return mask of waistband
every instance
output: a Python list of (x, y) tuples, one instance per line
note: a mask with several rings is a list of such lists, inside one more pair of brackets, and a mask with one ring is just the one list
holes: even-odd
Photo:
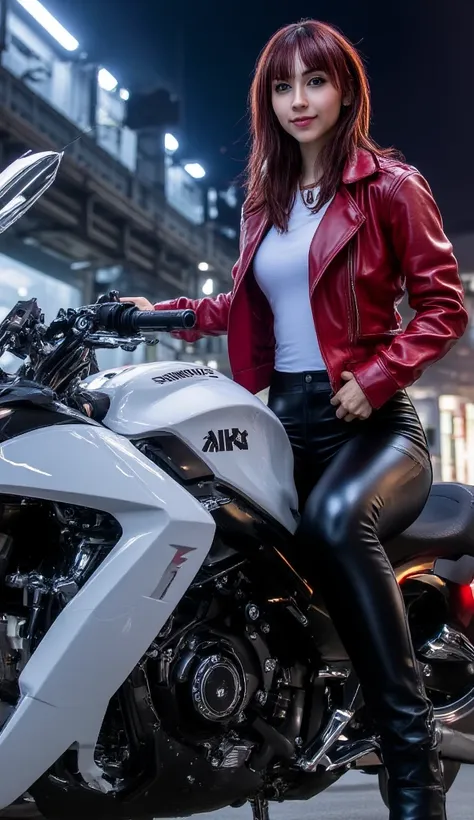
[(323, 389), (331, 390), (331, 386), (328, 374), (326, 370), (316, 371), (306, 371), (297, 373), (283, 372), (274, 370), (271, 379), (271, 387), (275, 389), (284, 391), (296, 388), (302, 389), (314, 383), (318, 384), (319, 389)]

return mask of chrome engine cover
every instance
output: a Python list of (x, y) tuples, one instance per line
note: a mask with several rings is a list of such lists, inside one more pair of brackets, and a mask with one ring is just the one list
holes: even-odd
[(226, 720), (239, 713), (246, 700), (247, 690), (245, 675), (242, 665), (236, 656), (231, 659), (222, 655), (214, 654), (202, 660), (194, 673), (192, 680), (192, 703), (198, 714), (208, 720), (215, 721)]

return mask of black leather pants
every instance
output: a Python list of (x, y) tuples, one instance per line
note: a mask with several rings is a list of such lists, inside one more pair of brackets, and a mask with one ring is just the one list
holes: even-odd
[(295, 455), (295, 476), (302, 514), (299, 534), (306, 576), (317, 585), (361, 683), (365, 701), (380, 736), (383, 758), (390, 777), (391, 820), (421, 820), (446, 818), (437, 753), (433, 749), (432, 707), (427, 699), (416, 664), (402, 596), (392, 568), (381, 543), (402, 531), (416, 519), (426, 502), (433, 476), (425, 436), (414, 407), (403, 390), (367, 420), (347, 422), (336, 417), (336, 408), (329, 403), (332, 393), (326, 373), (283, 374), (274, 372), (268, 404), (286, 428)]

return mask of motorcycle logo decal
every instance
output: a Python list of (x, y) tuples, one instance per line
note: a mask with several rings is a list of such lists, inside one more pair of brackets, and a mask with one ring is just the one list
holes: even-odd
[(236, 448), (240, 450), (248, 450), (248, 434), (247, 430), (241, 431), (237, 428), (233, 428), (214, 431), (210, 430), (204, 438), (204, 444), (202, 448), (202, 452), (223, 452), (221, 451), (231, 452)]
[(219, 378), (219, 374), (215, 372), (212, 368), (206, 367), (198, 367), (194, 368), (190, 368), (171, 372), (158, 376), (153, 377), (152, 379), (155, 383), (160, 384), (198, 376), (207, 376), (215, 379)]
[(186, 562), (188, 553), (195, 550), (194, 548), (181, 546), (172, 544), (171, 546), (176, 552), (167, 568), (165, 569), (164, 573), (151, 597), (158, 600), (162, 600), (166, 594), (177, 575), (181, 566)]

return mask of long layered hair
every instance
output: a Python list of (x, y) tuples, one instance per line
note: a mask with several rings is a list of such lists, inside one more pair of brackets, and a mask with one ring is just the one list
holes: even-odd
[(273, 35), (259, 56), (249, 98), (251, 121), (251, 150), (247, 168), (245, 213), (250, 213), (264, 209), (267, 218), (281, 231), (287, 230), (289, 215), (302, 170), (302, 163), (299, 143), (281, 127), (272, 107), (272, 85), (275, 80), (282, 80), (292, 76), (297, 55), (299, 55), (306, 69), (326, 72), (335, 87), (352, 102), (347, 106), (342, 106), (340, 116), (331, 139), (322, 148), (318, 161), (320, 173), (319, 191), (314, 210), (320, 209), (335, 193), (340, 183), (345, 164), (358, 148), (363, 148), (379, 156), (398, 155), (393, 149), (381, 149), (370, 137), (370, 96), (368, 80), (361, 57), (354, 47), (346, 38), (330, 25), (314, 20), (310, 20), (283, 27)]

